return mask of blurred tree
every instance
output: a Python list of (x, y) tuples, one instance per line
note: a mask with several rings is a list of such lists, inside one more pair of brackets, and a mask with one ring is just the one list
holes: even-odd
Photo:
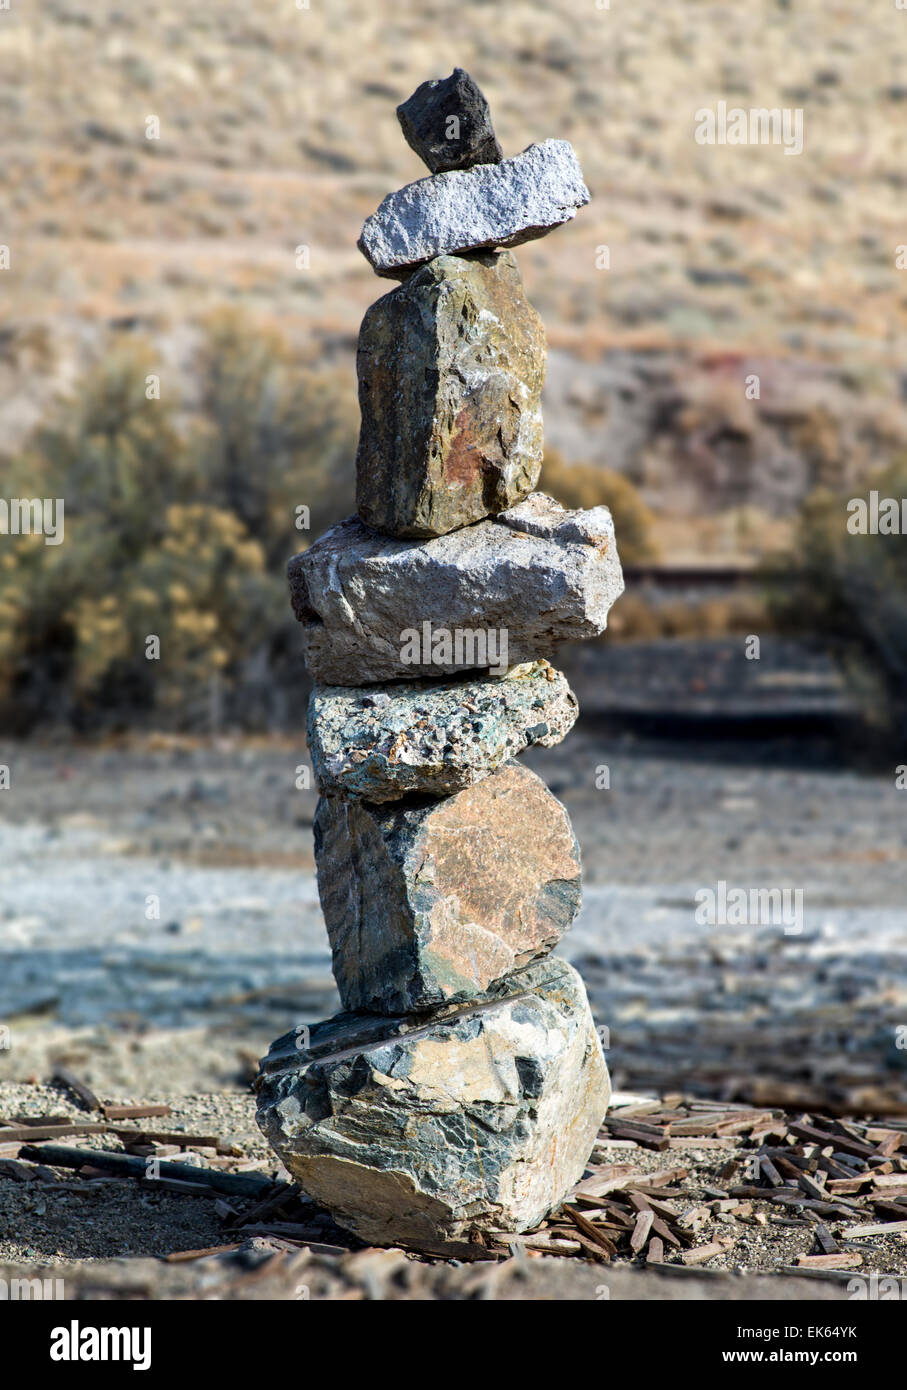
[[(300, 513), (319, 531), (350, 511), (358, 421), (354, 396), (334, 371), (297, 372), (284, 339), (230, 314), (218, 314), (206, 325), (198, 355), (199, 404), (182, 424), (185, 403), (145, 384), (159, 367), (149, 346), (121, 342), (81, 381), (18, 457), (4, 462), (6, 496), (64, 498), (64, 544), (46, 547), (42, 535), (5, 538), (0, 558), (0, 715), (11, 730), (22, 732), (43, 721), (89, 726), (104, 721), (132, 722), (152, 717), (190, 726), (198, 723), (197, 709), (222, 706), (236, 722), (275, 723), (294, 709), (302, 676), (301, 651), (286, 594), (284, 562), (310, 538), (296, 523)], [(160, 641), (160, 660), (148, 660), (145, 639), (153, 633)]]
[(234, 513), (263, 545), (269, 562), (282, 563), (305, 540), (305, 532), (296, 528), (297, 508), (308, 507), (312, 528), (318, 533), (349, 513), (354, 492), (358, 416), (354, 389), (345, 390), (343, 375), (328, 370), (300, 373), (285, 341), (278, 333), (264, 329), (254, 330), (234, 311), (221, 311), (210, 318), (196, 362), (202, 403), (191, 448), (205, 482), (204, 497), (212, 504)]

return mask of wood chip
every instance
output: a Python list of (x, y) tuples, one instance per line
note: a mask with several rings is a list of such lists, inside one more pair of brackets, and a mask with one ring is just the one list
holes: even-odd
[(828, 1227), (821, 1223), (817, 1223), (815, 1230), (816, 1239), (825, 1255), (835, 1254), (839, 1251), (839, 1247)]
[(798, 1180), (798, 1184), (801, 1189), (806, 1192), (808, 1196), (824, 1201), (828, 1199), (828, 1194), (822, 1185), (806, 1174), (801, 1174)]
[(80, 1080), (64, 1067), (56, 1066), (52, 1074), (51, 1081), (63, 1085), (72, 1092), (92, 1111), (101, 1109), (101, 1103), (98, 1098), (85, 1083)]
[(687, 1168), (671, 1168), (647, 1174), (637, 1168), (621, 1175), (595, 1176), (580, 1182), (574, 1189), (574, 1193), (592, 1196), (602, 1196), (615, 1191), (625, 1190), (640, 1184), (651, 1186), (666, 1186), (673, 1182), (682, 1180), (689, 1173)]
[[(91, 1165), (120, 1176), (147, 1179), (149, 1160), (105, 1151), (73, 1148), (57, 1145), (37, 1148), (25, 1145), (21, 1151), (21, 1158), (58, 1167), (76, 1168)], [(153, 1160), (161, 1178), (185, 1182), (190, 1172), (192, 1186), (200, 1186), (229, 1195), (258, 1196), (265, 1189), (271, 1187), (273, 1180), (264, 1174), (235, 1174), (201, 1168), (188, 1169), (186, 1164)]]
[(874, 1144), (878, 1147), (891, 1144), (891, 1153), (895, 1152), (907, 1135), (902, 1131), (890, 1129), (885, 1127), (876, 1127), (870, 1126), (865, 1130), (864, 1137), (866, 1141)]
[(687, 1266), (698, 1265), (718, 1255), (726, 1253), (726, 1245), (716, 1242), (712, 1243), (688, 1249), (681, 1256), (681, 1262)]
[(654, 1211), (642, 1211), (638, 1213), (635, 1225), (630, 1238), (630, 1248), (636, 1255), (641, 1251), (647, 1240), (655, 1217)]
[(770, 1158), (766, 1156), (762, 1156), (759, 1161), (761, 1170), (773, 1187), (783, 1187), (784, 1181)]
[(165, 1104), (155, 1105), (105, 1105), (101, 1106), (105, 1118), (109, 1120), (136, 1119), (148, 1117), (163, 1117), (172, 1115), (171, 1107)]
[(797, 1137), (806, 1139), (824, 1146), (831, 1142), (834, 1146), (834, 1150), (860, 1157), (870, 1157), (875, 1151), (871, 1145), (850, 1136), (845, 1127), (841, 1126), (843, 1133), (830, 1133), (812, 1125), (791, 1120), (788, 1124), (788, 1132)]
[(652, 1231), (663, 1240), (676, 1247), (679, 1248), (682, 1242), (660, 1217), (655, 1217), (652, 1223)]
[(563, 1209), (577, 1227), (580, 1233), (597, 1245), (608, 1255), (609, 1259), (613, 1258), (617, 1253), (616, 1248), (609, 1238), (599, 1231), (594, 1224), (575, 1208), (565, 1205)]
[(896, 1221), (902, 1219), (907, 1219), (907, 1205), (889, 1200), (870, 1199), (870, 1204), (875, 1214), (884, 1216), (887, 1220)]
[(853, 1225), (842, 1230), (840, 1234), (842, 1239), (848, 1239), (865, 1236), (889, 1235), (903, 1232), (907, 1232), (907, 1220), (880, 1224), (869, 1223)]
[(511, 1250), (518, 1248), (559, 1255), (569, 1254), (573, 1255), (581, 1252), (583, 1248), (575, 1231), (569, 1239), (556, 1237), (545, 1232), (539, 1232), (532, 1234), (499, 1233), (490, 1233), (489, 1238), (502, 1248)]
[(107, 1124), (95, 1122), (73, 1122), (65, 1124), (56, 1124), (48, 1126), (36, 1126), (22, 1125), (5, 1127), (0, 1130), (4, 1143), (16, 1141), (20, 1143), (34, 1143), (77, 1135), (101, 1134), (112, 1132)]
[(166, 1262), (171, 1263), (185, 1262), (231, 1252), (240, 1248), (239, 1243), (206, 1248), (196, 1250), (172, 1252), (163, 1257)]
[(657, 1151), (667, 1150), (670, 1146), (670, 1140), (662, 1131), (654, 1127), (643, 1127), (642, 1125), (624, 1124), (616, 1122), (610, 1126), (610, 1133), (617, 1138), (632, 1141), (640, 1146)]
[(862, 1255), (858, 1252), (839, 1252), (819, 1255), (802, 1255), (797, 1258), (795, 1263), (798, 1268), (804, 1267), (816, 1269), (845, 1269), (858, 1267), (862, 1265), (863, 1261)]
[(711, 1149), (722, 1149), (726, 1150), (735, 1148), (735, 1140), (731, 1137), (719, 1137), (685, 1138), (670, 1138), (667, 1147), (672, 1150)]

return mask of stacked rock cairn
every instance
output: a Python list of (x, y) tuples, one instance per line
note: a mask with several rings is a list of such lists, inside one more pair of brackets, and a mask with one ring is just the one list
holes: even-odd
[(359, 245), (378, 275), (402, 281), (364, 315), (357, 359), (362, 424), (357, 459), (357, 511), (289, 562), (290, 592), (314, 686), (308, 709), (308, 745), (320, 793), (314, 829), (319, 891), (344, 1013), (277, 1040), (257, 1081), (259, 1125), (300, 1188), (363, 1241), (461, 1257), (479, 1254), (491, 1233), (530, 1231), (582, 1177), (610, 1097), (609, 1076), (582, 981), (570, 964), (549, 954), (578, 913), (581, 897), (580, 853), (565, 808), (515, 756), (531, 744), (556, 745), (576, 722), (577, 702), (565, 678), (546, 659), (558, 643), (600, 635), (623, 582), (609, 509), (569, 511), (534, 489), (541, 469), (545, 341), (540, 319), (525, 298), (512, 248), (570, 220), (590, 198), (570, 144), (550, 139), (504, 160), (480, 88), (458, 68), (449, 78), (424, 83), (397, 111), (406, 138), (432, 174), (389, 195), (365, 223)]

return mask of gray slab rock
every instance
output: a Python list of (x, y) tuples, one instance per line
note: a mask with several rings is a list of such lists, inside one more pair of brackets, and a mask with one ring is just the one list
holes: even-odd
[(380, 803), (411, 794), (449, 796), (484, 778), (528, 746), (559, 744), (575, 723), (579, 708), (565, 676), (545, 661), (515, 667), (504, 679), (395, 683), (381, 689), (315, 686), (308, 703), (307, 744), (319, 790), (326, 795), (339, 795)]
[(378, 275), (400, 278), (420, 264), (442, 255), (489, 247), (513, 247), (540, 237), (573, 218), (590, 199), (575, 152), (568, 141), (548, 139), (499, 164), (482, 164), (466, 170), (455, 170), (419, 180), (388, 195), (365, 223), (358, 245)]
[(485, 251), (464, 256), (438, 256), (369, 308), (360, 329), (357, 366), (362, 421), (357, 456), (357, 512), (367, 526), (401, 537), (434, 537), (500, 512), (524, 498), (538, 482), (543, 450), (541, 396), (545, 369), (546, 343), (541, 321), (525, 297), (514, 253)]
[(624, 587), (610, 513), (600, 506), (589, 513), (566, 511), (539, 493), (495, 518), (425, 541), (400, 540), (377, 534), (355, 517), (344, 520), (290, 561), (288, 568), (292, 605), (302, 630), (305, 660), (316, 683), (348, 686), (449, 675), (516, 665), (549, 655), (558, 643), (596, 637), (606, 628), (608, 611)]
[(422, 83), (408, 100), (397, 107), (397, 115), (406, 141), (433, 173), (467, 168), (477, 164), (499, 163), (504, 155), (494, 133), (488, 103), (474, 79), (458, 66), (448, 78), (430, 80)]
[(312, 1028), (309, 1050), (299, 1051), (300, 1035), (292, 1033), (274, 1043), (257, 1080), (259, 1126), (303, 1191), (332, 1212), (336, 1221), (371, 1245), (396, 1245), (461, 1259), (478, 1253), (471, 1232), (532, 1230), (569, 1192), (582, 1175), (611, 1095), (608, 1074), (580, 976), (566, 962), (551, 957), (509, 977), (499, 996), (472, 1007), (445, 1011), (429, 1020), (342, 1015)]
[(332, 967), (343, 1007), (390, 1014), (425, 1009), (478, 996), (514, 970), (551, 951), (572, 923), (582, 902), (580, 852), (566, 810), (534, 773), (513, 761), (465, 790), (444, 799), (419, 798), (376, 805), (340, 797), (322, 797), (315, 812), (314, 835), (319, 894), (332, 950)]

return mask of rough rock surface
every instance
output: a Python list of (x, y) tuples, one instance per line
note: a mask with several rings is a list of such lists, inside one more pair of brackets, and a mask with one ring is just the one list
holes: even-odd
[(397, 278), (436, 256), (486, 247), (512, 247), (540, 237), (571, 219), (590, 199), (575, 152), (567, 140), (546, 140), (499, 164), (485, 164), (426, 177), (388, 195), (364, 224), (358, 246), (378, 274)]
[(379, 803), (416, 793), (447, 797), (487, 776), (502, 764), (533, 743), (551, 747), (562, 740), (576, 721), (578, 705), (565, 677), (544, 661), (514, 668), (505, 679), (446, 682), (410, 682), (391, 685), (383, 689), (315, 686), (308, 704), (307, 743), (319, 789), (325, 795), (342, 795)]
[(336, 1221), (370, 1244), (406, 1246), (446, 1255), (474, 1256), (471, 1230), (530, 1230), (563, 1198), (582, 1175), (610, 1097), (608, 1074), (580, 976), (566, 962), (550, 957), (511, 976), (497, 998), (423, 1021), (340, 1015), (312, 1029), (309, 1050), (300, 1052), (296, 1032), (277, 1041), (263, 1062), (258, 1084), (258, 1124), (304, 1191), (331, 1211)]
[(546, 351), (544, 330), (537, 314), (525, 298), (515, 257), (508, 251), (436, 258), (370, 307), (361, 326), (357, 362), (362, 420), (357, 458), (357, 511), (369, 526), (399, 537), (437, 536), (506, 509), (526, 496), (539, 479), (543, 446), (541, 401)]
[[(495, 518), (423, 542), (379, 536), (354, 516), (343, 521), (290, 561), (288, 569), (294, 613), (302, 626), (305, 658), (316, 683), (348, 686), (458, 674), (499, 664), (502, 632), (507, 640), (505, 668), (549, 654), (558, 642), (595, 637), (606, 628), (608, 610), (624, 588), (610, 514), (603, 506), (588, 513), (568, 512), (542, 494), (536, 494)], [(424, 634), (415, 648), (405, 632)], [(445, 632), (462, 641), (437, 642)], [(483, 641), (470, 641), (468, 635), (477, 633)]]
[(498, 518), (514, 529), (536, 537), (566, 543), (576, 543), (602, 548), (606, 551), (613, 549), (614, 530), (611, 512), (605, 505), (589, 509), (567, 509), (544, 493), (532, 493), (520, 503), (509, 509)]
[(565, 809), (533, 771), (511, 762), (478, 783), (442, 800), (421, 798), (379, 805), (323, 796), (315, 813), (314, 834), (319, 893), (332, 951), (332, 969), (344, 1007), (389, 1014), (422, 1010), (475, 997), (512, 971), (549, 952), (569, 928), (581, 905), (581, 870), (579, 848)]
[(430, 80), (421, 84), (407, 101), (397, 107), (397, 115), (406, 141), (433, 173), (466, 168), (479, 164), (501, 162), (503, 153), (494, 133), (488, 103), (474, 79), (458, 66), (448, 78)]

